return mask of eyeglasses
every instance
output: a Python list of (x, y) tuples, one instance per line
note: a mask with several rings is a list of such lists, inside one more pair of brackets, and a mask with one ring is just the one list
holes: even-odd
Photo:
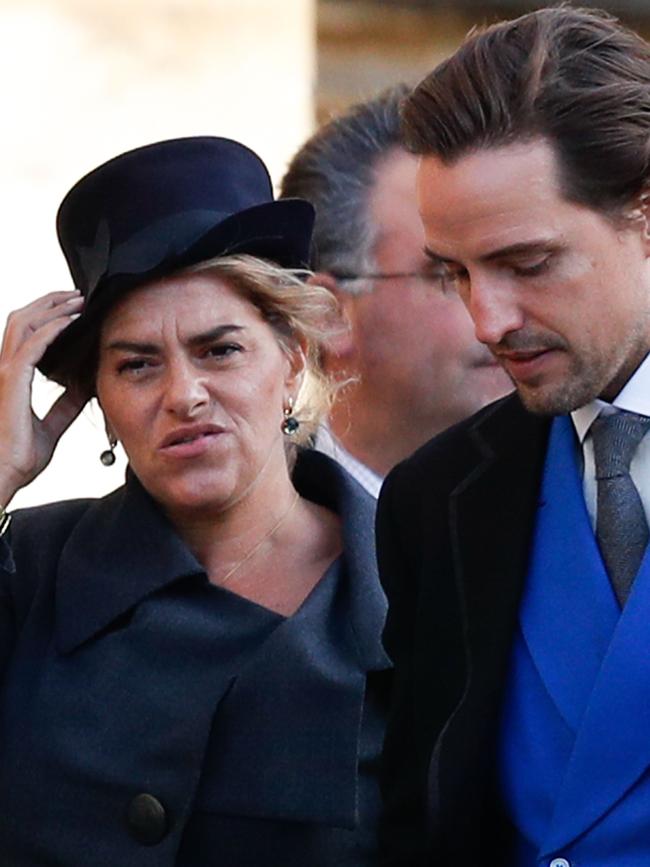
[(447, 277), (441, 269), (436, 271), (397, 272), (383, 273), (363, 273), (357, 274), (346, 272), (342, 272), (330, 271), (331, 276), (340, 281), (372, 280), (389, 279), (416, 278), (426, 283), (433, 284), (442, 285)]

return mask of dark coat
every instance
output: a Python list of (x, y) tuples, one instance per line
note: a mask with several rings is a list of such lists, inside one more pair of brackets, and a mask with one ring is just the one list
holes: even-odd
[[(202, 568), (134, 477), (125, 487), (100, 500), (68, 501), (15, 513), (0, 572), (0, 628), (3, 674), (0, 702), (0, 863), (17, 867), (172, 867), (195, 799), (215, 711), (233, 686), (237, 649), (225, 660), (201, 605), (208, 582)], [(374, 566), (373, 502), (341, 468), (321, 454), (301, 457), (295, 475), (298, 490), (308, 488), (310, 498), (334, 508), (342, 517), (346, 571), (339, 616), (330, 627), (331, 642), (323, 649), (337, 676), (324, 680), (324, 669), (302, 670), (301, 689), (291, 689), (292, 669), (281, 648), (292, 646), (283, 623), (265, 659), (264, 682), (287, 684), (281, 698), (288, 717), (282, 734), (296, 747), (291, 762), (281, 758), (269, 768), (259, 754), (244, 776), (249, 781), (260, 780), (260, 804), (282, 800), (277, 813), (337, 826), (354, 824), (357, 807), (356, 757), (359, 753), (359, 721), (367, 673), (387, 666), (379, 641), (386, 607)], [(313, 688), (320, 677), (333, 699), (318, 718), (322, 727), (306, 735), (301, 690)], [(350, 718), (340, 713), (341, 706), (355, 709)]]
[(378, 552), (381, 578), (390, 601), (384, 644), (395, 665), (395, 686), (385, 748), (383, 786), (386, 804), (383, 849), (386, 864), (397, 866), (451, 864), (455, 867), (500, 864), (499, 855), (508, 831), (494, 809), (493, 770), (495, 727), (526, 568), (550, 421), (528, 414), (514, 395), (492, 405), (431, 441), (389, 475), (381, 494), (378, 511)]

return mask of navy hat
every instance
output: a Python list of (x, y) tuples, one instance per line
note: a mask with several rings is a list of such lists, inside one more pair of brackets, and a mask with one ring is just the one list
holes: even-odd
[(216, 137), (191, 137), (160, 142), (129, 151), (100, 166), (79, 180), (65, 196), (57, 215), (57, 234), (75, 284), (86, 300), (82, 314), (49, 346), (38, 366), (45, 375), (55, 374), (65, 359), (66, 366), (74, 356), (76, 344), (92, 323), (96, 324), (115, 301), (127, 291), (216, 256), (245, 253), (271, 260), (284, 267), (297, 268), (307, 267), (314, 216), (313, 207), (301, 199), (274, 200), (271, 181), (265, 165), (252, 150), (233, 140)]

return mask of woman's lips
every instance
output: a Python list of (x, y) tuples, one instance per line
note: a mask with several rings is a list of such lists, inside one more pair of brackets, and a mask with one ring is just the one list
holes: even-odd
[(177, 429), (166, 436), (161, 442), (158, 449), (165, 456), (180, 458), (193, 457), (203, 454), (214, 446), (223, 430), (215, 426), (190, 427)]

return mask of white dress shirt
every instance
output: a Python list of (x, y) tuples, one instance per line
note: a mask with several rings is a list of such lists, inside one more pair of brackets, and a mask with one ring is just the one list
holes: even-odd
[[(597, 499), (597, 483), (595, 477), (595, 465), (592, 438), (590, 431), (591, 424), (602, 413), (611, 413), (624, 410), (650, 417), (650, 355), (648, 355), (612, 403), (597, 399), (571, 413), (573, 423), (582, 447), (583, 457), (583, 488), (587, 508), (594, 530), (596, 525)], [(650, 434), (644, 437), (632, 459), (630, 467), (630, 475), (639, 493), (649, 526), (650, 526)]]
[(345, 449), (326, 424), (321, 424), (318, 429), (315, 440), (314, 447), (340, 463), (375, 499), (379, 496), (383, 478), (356, 458)]

